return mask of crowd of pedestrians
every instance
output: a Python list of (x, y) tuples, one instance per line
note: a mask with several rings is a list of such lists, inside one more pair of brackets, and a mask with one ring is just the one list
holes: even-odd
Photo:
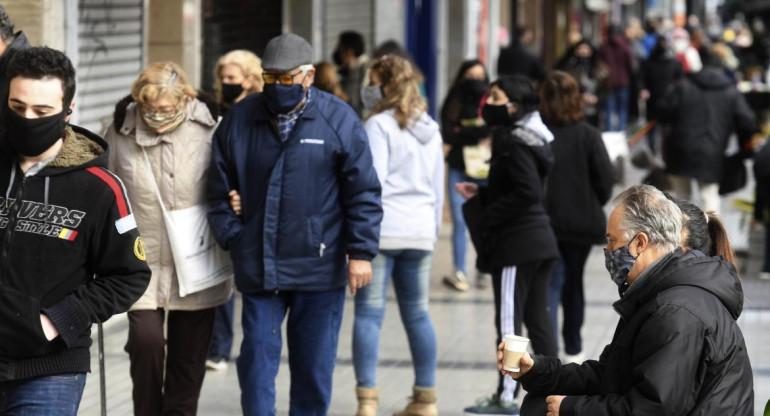
[[(399, 415), (438, 415), (436, 382), (437, 342), (429, 310), (431, 268), (446, 199), (452, 219), (453, 273), (442, 278), (449, 291), (493, 290), (500, 373), (496, 392), (463, 410), (466, 414), (525, 415), (668, 413), (749, 415), (753, 410), (751, 367), (737, 320), (744, 304), (730, 242), (716, 213), (729, 135), (738, 134), (741, 158), (750, 157), (757, 129), (756, 117), (735, 85), (740, 66), (699, 27), (665, 29), (661, 21), (610, 28), (598, 48), (588, 39), (576, 39), (550, 72), (529, 47), (528, 30), (519, 27), (514, 42), (501, 51), (496, 80), (491, 80), (482, 60), (463, 61), (441, 107), (439, 124), (429, 116), (423, 74), (400, 44), (388, 40), (367, 55), (362, 34), (342, 32), (329, 62), (313, 62), (313, 48), (304, 38), (288, 32), (269, 40), (261, 58), (246, 50), (229, 51), (216, 62), (213, 96), (194, 88), (176, 62), (153, 62), (142, 69), (126, 97), (118, 102), (104, 137), (67, 123), (74, 108), (75, 70), (65, 54), (46, 47), (30, 47), (0, 6), (0, 127), (0, 265), (0, 414), (76, 414), (89, 368), (90, 327), (128, 310), (128, 352), (135, 415), (194, 415), (206, 371), (228, 368), (233, 346), (234, 287), (241, 295), (243, 340), (235, 361), (244, 415), (275, 415), (276, 378), (285, 336), (289, 354), (291, 414), (327, 414), (347, 288), (354, 298), (353, 355), (359, 416), (377, 415), (380, 398), (377, 377), (379, 343), (389, 281), (393, 285), (414, 368), (413, 396)], [(637, 96), (645, 102), (652, 129), (647, 141), (653, 155), (661, 154), (674, 197), (648, 185), (633, 186), (617, 196), (609, 219), (604, 215), (616, 178), (601, 132), (627, 132)], [(612, 340), (598, 360), (584, 360), (581, 336), (584, 314), (583, 273), (592, 245), (605, 245), (606, 267), (621, 297), (613, 306), (621, 317)], [(176, 211), (195, 212), (205, 219), (195, 254), (180, 257), (172, 215)], [(502, 370), (505, 334), (527, 335), (532, 343), (517, 372)], [(216, 276), (190, 277), (184, 270), (191, 257), (204, 257), (219, 268)], [(770, 190), (758, 190), (756, 219), (769, 222)], [(469, 236), (477, 254), (472, 280), (466, 263)], [(770, 176), (759, 162), (755, 168), (758, 187), (766, 187)], [(191, 213), (177, 225), (199, 230)], [(528, 392), (520, 408), (515, 399), (522, 386)]]

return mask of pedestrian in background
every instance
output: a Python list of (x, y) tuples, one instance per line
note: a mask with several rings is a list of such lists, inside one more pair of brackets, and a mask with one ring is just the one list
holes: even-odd
[(365, 52), (365, 42), (363, 37), (360, 33), (353, 31), (344, 31), (339, 36), (338, 41), (333, 53), (333, 60), (338, 69), (342, 90), (348, 98), (348, 102), (359, 116), (363, 116), (363, 112), (364, 108), (361, 99), (361, 89), (366, 81), (367, 66), (369, 59)]
[(620, 28), (616, 26), (610, 26), (608, 30), (608, 36), (599, 49), (599, 58), (607, 65), (609, 74), (605, 113), (606, 119), (605, 131), (625, 131), (629, 110), (630, 87), (633, 70), (633, 56), (629, 45)]
[[(469, 287), (466, 271), (466, 254), (468, 237), (462, 209), (465, 200), (456, 188), (456, 183), (471, 182), (481, 185), (485, 184), (486, 175), (478, 175), (474, 178), (468, 175), (464, 158), (465, 147), (490, 147), (491, 132), (479, 113), (483, 104), (482, 100), (488, 89), (489, 80), (485, 67), (481, 61), (474, 59), (462, 63), (441, 109), (441, 129), (444, 142), (451, 146), (446, 158), (448, 166), (448, 193), (453, 225), (452, 240), (454, 269), (452, 275), (443, 278), (443, 283), (459, 291), (466, 291)], [(481, 272), (477, 272), (477, 285), (483, 287), (486, 283)]]
[(314, 86), (318, 89), (332, 94), (344, 101), (349, 99), (341, 87), (337, 70), (332, 63), (325, 61), (314, 64), (316, 71)]
[(687, 75), (679, 80), (669, 91), (666, 96), (658, 105), (659, 115), (662, 121), (670, 124), (671, 133), (664, 142), (663, 153), (667, 173), (670, 177), (674, 193), (677, 197), (693, 200), (691, 180), (697, 180), (700, 206), (706, 211), (718, 212), (720, 208), (719, 186), (724, 170), (725, 151), (731, 134), (736, 133), (740, 143), (748, 143), (756, 129), (755, 117), (744, 97), (709, 57), (701, 70)]
[(551, 276), (549, 296), (549, 311), (558, 340), (558, 310), (560, 302), (563, 307), (564, 362), (583, 362), (581, 331), (585, 309), (583, 277), (585, 265), (593, 245), (605, 243), (606, 219), (603, 208), (612, 195), (614, 179), (613, 169), (599, 131), (583, 121), (582, 101), (577, 82), (571, 75), (561, 71), (553, 71), (542, 83), (540, 89), (540, 111), (542, 118), (555, 137), (551, 145), (554, 157), (554, 165), (548, 177), (546, 208), (551, 220), (551, 225), (557, 238), (560, 257), (556, 262)]
[[(684, 75), (682, 65), (675, 57), (666, 37), (658, 36), (655, 44), (649, 55), (648, 59), (642, 63), (640, 80), (641, 84), (640, 98), (647, 101), (647, 120), (657, 122), (661, 118), (660, 105), (669, 87)], [(664, 135), (662, 126), (656, 124), (648, 134), (647, 138), (650, 149), (654, 154), (660, 153)]]
[(546, 72), (540, 60), (521, 39), (531, 34), (527, 28), (518, 26), (513, 34), (512, 40), (510, 45), (501, 49), (497, 65), (497, 72), (499, 76), (522, 75), (537, 83), (541, 82), (546, 76)]
[[(230, 108), (250, 94), (262, 91), (263, 85), (261, 61), (256, 55), (247, 50), (233, 50), (219, 58), (214, 71), (214, 87), (220, 115), (224, 116)], [(231, 296), (226, 303), (216, 307), (213, 331), (205, 368), (213, 370), (225, 370), (231, 358), (234, 332), (233, 333), (234, 319), (235, 297)]]
[(45, 47), (34, 47), (17, 52), (7, 69), (8, 95), (5, 100), (8, 109), (2, 121), (7, 134), (0, 139), (0, 186), (4, 191), (0, 199), (0, 249), (2, 255), (0, 269), (0, 415), (48, 415), (73, 416), (77, 414), (91, 364), (91, 327), (127, 309), (144, 291), (150, 279), (150, 273), (131, 207), (119, 178), (107, 169), (108, 145), (102, 138), (83, 128), (68, 124), (75, 102), (76, 76), (74, 67), (64, 53)]
[[(492, 156), (487, 187), (470, 182), (457, 183), (458, 191), (468, 200), (464, 208), (471, 232), (484, 269), (491, 270), (495, 302), (495, 320), (498, 344), (506, 334), (523, 334), (522, 323), (526, 325), (528, 335), (536, 352), (548, 356), (556, 356), (557, 348), (554, 331), (548, 312), (548, 287), (554, 261), (559, 256), (557, 242), (545, 209), (545, 180), (554, 160), (550, 146), (554, 137), (542, 121), (538, 111), (538, 96), (530, 80), (521, 76), (503, 78), (493, 83), (482, 111), (486, 123), (493, 129)], [(493, 414), (518, 415), (518, 408), (514, 401), (515, 381), (500, 374), (497, 393), (464, 410), (468, 414)]]
[(387, 282), (392, 279), (401, 316), (409, 343), (415, 375), (412, 400), (399, 415), (437, 415), (435, 379), (436, 365), (436, 341), (432, 322), (428, 312), (430, 274), (434, 248), (441, 224), (444, 192), (444, 171), (442, 141), (437, 123), (426, 114), (427, 105), (420, 93), (410, 62), (398, 56), (386, 56), (370, 63), (369, 84), (362, 91), (362, 100), (370, 115), (365, 125), (374, 164), (382, 189), (383, 219), (380, 233), (379, 252), (372, 262), (372, 283), (358, 291), (355, 297), (355, 317), (353, 333), (353, 361), (357, 380), (358, 416), (373, 416), (377, 414), (378, 393), (376, 375), (381, 325), (385, 314)]
[(261, 61), (256, 55), (247, 50), (233, 50), (220, 57), (215, 67), (214, 74), (214, 87), (217, 102), (220, 107), (220, 115), (224, 116), (230, 108), (248, 95), (262, 91), (263, 85)]
[[(242, 324), (244, 338), (237, 363), (243, 413), (248, 416), (275, 414), (275, 381), (280, 363), (283, 340), (280, 327), (288, 314), (286, 331), (291, 375), (289, 414), (326, 414), (330, 405), (333, 372), (337, 357), (337, 344), (344, 304), (346, 282), (353, 294), (371, 281), (371, 261), (378, 252), (379, 227), (382, 217), (379, 182), (366, 135), (357, 115), (345, 102), (312, 86), (315, 69), (312, 65), (313, 51), (307, 40), (288, 32), (272, 39), (267, 44), (263, 58), (265, 91), (247, 97), (230, 111), (215, 133), (208, 191), (210, 225), (217, 241), (230, 252), (243, 304)], [(233, 189), (239, 194), (240, 207), (230, 206)]]
[[(205, 202), (205, 180), (210, 164), (212, 135), (217, 124), (217, 106), (212, 96), (205, 98), (190, 85), (182, 68), (174, 62), (154, 62), (144, 68), (132, 86), (131, 95), (116, 105), (113, 123), (105, 136), (111, 147), (110, 166), (124, 181), (126, 190), (136, 209), (134, 215), (145, 245), (148, 263), (153, 272), (149, 288), (128, 312), (129, 328), (125, 349), (130, 359), (130, 371), (133, 387), (134, 414), (145, 416), (170, 414), (195, 415), (205, 372), (205, 363), (211, 339), (216, 306), (224, 304), (232, 294), (232, 281), (228, 280), (209, 288), (182, 296), (163, 213), (160, 204), (170, 211), (191, 207)], [(159, 202), (157, 190), (164, 199)]]
[(565, 54), (555, 65), (555, 69), (565, 71), (574, 77), (579, 83), (584, 105), (584, 115), (587, 122), (595, 127), (599, 128), (599, 104), (606, 89), (609, 76), (609, 72), (605, 63), (598, 57), (594, 48), (588, 40), (581, 39), (567, 50)]

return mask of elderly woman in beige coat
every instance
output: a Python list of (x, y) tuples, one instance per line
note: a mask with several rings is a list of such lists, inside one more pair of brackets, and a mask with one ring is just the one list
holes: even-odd
[[(129, 331), (126, 349), (130, 357), (135, 415), (148, 416), (166, 414), (194, 415), (205, 372), (205, 362), (212, 331), (215, 307), (226, 302), (232, 291), (231, 279), (198, 292), (181, 296), (170, 245), (153, 179), (157, 184), (166, 209), (172, 211), (204, 203), (205, 183), (210, 160), (211, 138), (217, 123), (216, 104), (212, 101), (208, 107), (200, 95), (189, 85), (181, 68), (173, 62), (156, 62), (147, 66), (133, 84), (131, 94), (117, 105), (113, 123), (105, 136), (111, 148), (110, 167), (123, 181), (133, 204), (134, 214), (143, 239), (147, 260), (152, 270), (152, 279), (145, 295), (129, 310)], [(150, 163), (150, 172), (144, 155), (145, 151)], [(167, 335), (164, 339), (164, 323)]]

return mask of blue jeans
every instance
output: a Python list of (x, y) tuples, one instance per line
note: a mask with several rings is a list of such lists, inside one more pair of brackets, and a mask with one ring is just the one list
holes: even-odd
[(466, 201), (455, 188), (455, 184), (463, 182), (471, 182), (476, 183), (482, 186), (486, 184), (487, 180), (477, 180), (466, 176), (463, 171), (449, 167), (448, 172), (448, 190), (450, 209), (453, 221), (453, 236), (452, 234), (453, 250), (454, 268), (458, 271), (466, 272), (466, 263), (467, 237), (466, 226), (462, 211), (462, 206)]
[(344, 305), (345, 291), (344, 287), (335, 290), (315, 292), (303, 292), (293, 291), (258, 294), (242, 294), (243, 305), (242, 320), (244, 338), (236, 364), (241, 392), (241, 403), (244, 416), (261, 415), (275, 415), (275, 381), (281, 359), (282, 340), (281, 325), (288, 311), (288, 320), (286, 328), (291, 378), (289, 415), (327, 414), (331, 397), (333, 372), (336, 361), (338, 338)]
[[(629, 100), (629, 88), (628, 86), (612, 88), (607, 97), (606, 106), (606, 131), (625, 131), (628, 116)], [(618, 121), (616, 125), (613, 121), (614, 119), (613, 114), (616, 114)]]
[(86, 381), (86, 373), (71, 373), (46, 376), (17, 381), (0, 382), (0, 415), (7, 416), (36, 416), (40, 415), (53, 416), (76, 416)]
[(233, 340), (234, 304), (235, 295), (231, 297), (226, 303), (216, 307), (212, 337), (208, 353), (208, 358), (222, 358), (229, 361), (231, 356)]
[(434, 330), (428, 311), (428, 297), (432, 252), (423, 250), (407, 249), (403, 250), (381, 250), (372, 262), (373, 272), (372, 283), (359, 290), (355, 297), (355, 317), (353, 333), (353, 359), (358, 387), (375, 387), (380, 331), (386, 307), (386, 291), (389, 279), (392, 277), (401, 317), (408, 338), (415, 374), (415, 386), (424, 387), (434, 387), (436, 367), (436, 342)]

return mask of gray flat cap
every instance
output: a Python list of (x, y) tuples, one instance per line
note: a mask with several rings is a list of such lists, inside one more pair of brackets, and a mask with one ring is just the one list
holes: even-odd
[(313, 54), (311, 46), (304, 38), (292, 33), (287, 33), (273, 38), (269, 41), (263, 54), (262, 65), (263, 69), (268, 72), (286, 72), (305, 64), (312, 64)]

